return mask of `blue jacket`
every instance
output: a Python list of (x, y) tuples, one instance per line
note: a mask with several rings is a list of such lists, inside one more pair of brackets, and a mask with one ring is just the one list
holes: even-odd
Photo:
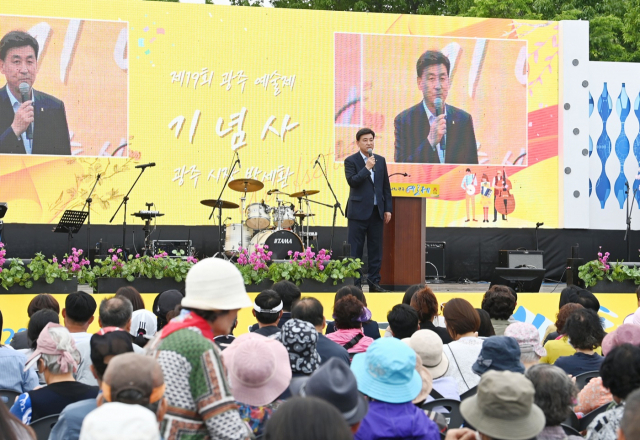
[(394, 404), (376, 401), (372, 401), (369, 405), (369, 410), (355, 435), (355, 440), (391, 440), (395, 439), (412, 440), (440, 440), (440, 435), (437, 425), (419, 408), (410, 402), (399, 404)]
[(374, 176), (375, 184), (371, 179), (371, 173), (365, 166), (365, 162), (359, 150), (356, 153), (346, 158), (344, 162), (345, 172), (346, 179), (350, 188), (349, 197), (346, 208), (346, 218), (354, 220), (368, 220), (373, 212), (374, 202), (374, 192), (376, 197), (380, 217), (384, 219), (384, 212), (392, 212), (392, 199), (389, 178), (385, 158), (374, 153), (376, 163), (374, 168), (375, 178)]

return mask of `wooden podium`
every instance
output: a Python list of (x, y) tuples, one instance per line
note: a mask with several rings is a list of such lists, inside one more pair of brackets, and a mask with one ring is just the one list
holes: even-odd
[(425, 280), (426, 202), (426, 198), (400, 197), (392, 197), (393, 214), (390, 223), (384, 226), (382, 263), (380, 287), (393, 291), (403, 291), (412, 284), (424, 284)]

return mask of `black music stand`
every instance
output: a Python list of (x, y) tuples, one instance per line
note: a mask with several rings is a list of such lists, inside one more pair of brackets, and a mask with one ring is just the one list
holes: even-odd
[(53, 232), (62, 233), (68, 233), (68, 250), (67, 255), (71, 256), (71, 240), (76, 233), (80, 230), (88, 215), (88, 212), (84, 211), (70, 210), (66, 210), (63, 214), (59, 222)]

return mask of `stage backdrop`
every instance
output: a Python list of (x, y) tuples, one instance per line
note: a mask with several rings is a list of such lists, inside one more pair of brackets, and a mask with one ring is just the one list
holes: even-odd
[[(273, 206), (276, 195), (266, 195), (268, 189), (286, 192), (320, 189), (314, 200), (334, 204), (320, 169), (313, 166), (318, 155), (344, 207), (348, 194), (342, 159), (355, 150), (354, 137), (360, 127), (369, 126), (377, 132), (377, 151), (387, 157), (391, 172), (407, 172), (409, 177), (394, 176), (391, 181), (440, 185), (440, 198), (427, 200), (427, 226), (530, 227), (543, 216), (547, 227), (558, 226), (557, 134), (558, 78), (558, 23), (551, 22), (252, 8), (131, 1), (58, 2), (17, 0), (3, 6), (0, 29), (2, 35), (15, 28), (30, 31), (46, 43), (40, 55), (38, 78), (34, 86), (65, 101), (75, 157), (0, 156), (0, 201), (10, 202), (6, 223), (56, 223), (65, 209), (80, 209), (98, 174), (102, 175), (93, 198), (92, 222), (106, 224), (138, 175), (137, 164), (155, 162), (158, 166), (147, 169), (130, 197), (128, 214), (145, 208), (146, 201), (165, 214), (157, 224), (178, 225), (207, 224), (210, 211), (199, 201), (218, 197), (237, 151), (242, 167), (234, 171), (233, 178), (250, 177), (264, 182), (265, 189), (248, 195), (246, 204), (263, 201)], [(405, 164), (394, 163), (393, 121), (397, 113), (420, 102), (421, 96), (416, 84), (415, 61), (427, 49), (443, 50), (453, 62), (448, 102), (473, 116), (479, 163), (469, 166), (479, 181), (483, 173), (491, 180), (499, 169), (511, 180), (515, 209), (506, 221), (465, 223), (465, 191), (460, 187), (467, 165)], [(332, 209), (311, 205), (316, 215), (310, 226), (331, 224)], [(480, 188), (475, 194), (475, 218), (482, 220)], [(240, 193), (226, 189), (222, 198), (240, 204)], [(233, 223), (240, 222), (240, 208), (223, 213)], [(25, 11), (37, 12), (37, 17), (17, 16)], [(493, 217), (493, 198), (486, 199)], [(338, 226), (346, 224), (345, 218), (338, 216)]]

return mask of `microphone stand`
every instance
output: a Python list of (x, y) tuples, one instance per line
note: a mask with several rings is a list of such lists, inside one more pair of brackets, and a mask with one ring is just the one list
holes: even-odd
[(540, 250), (539, 249), (538, 232), (538, 230), (541, 225), (542, 224), (538, 224), (540, 223), (536, 224), (535, 233), (536, 247), (536, 251)]
[(636, 196), (637, 189), (634, 189), (633, 194), (631, 198), (631, 207), (629, 204), (629, 198), (630, 187), (628, 182), (625, 182), (626, 189), (625, 194), (627, 195), (626, 204), (627, 211), (626, 216), (626, 230), (624, 240), (626, 241), (627, 255), (627, 262), (631, 261), (630, 237), (631, 227), (631, 221), (633, 204)]
[[(334, 211), (333, 214), (332, 229), (331, 233), (330, 250), (333, 255), (333, 242), (335, 231), (335, 227), (337, 212), (338, 209), (344, 217), (345, 215), (341, 207), (341, 205), (330, 183), (327, 175), (324, 169), (318, 160), (316, 158), (316, 163), (319, 165), (328, 187), (334, 198), (335, 202), (333, 206)], [(323, 206), (328, 206), (327, 204)], [(321, 203), (317, 202), (313, 202), (316, 203)]]
[(86, 251), (87, 253), (87, 257), (90, 262), (90, 233), (91, 223), (90, 216), (92, 199), (92, 195), (100, 179), (101, 175), (97, 174), (96, 180), (94, 184), (92, 189), (89, 194), (82, 209), (83, 212), (86, 205), (88, 207), (87, 220), (87, 247)]
[[(223, 252), (222, 224), (222, 219), (221, 221), (222, 213), (222, 206), (221, 198), (223, 193), (226, 188), (229, 181), (232, 175), (236, 165), (240, 163), (237, 151), (235, 151), (234, 154), (236, 158), (228, 174), (221, 191), (217, 199), (218, 216), (219, 242), (219, 246), (218, 253), (214, 254), (214, 257), (218, 255), (218, 254), (222, 255), (224, 259), (226, 259)], [(216, 207), (214, 206), (210, 215), (209, 220), (213, 217)], [(242, 238), (242, 225), (240, 233)]]
[(126, 245), (125, 246), (126, 240), (126, 221), (127, 203), (129, 199), (129, 195), (146, 169), (147, 167), (141, 169), (140, 173), (123, 199), (121, 203), (112, 217), (109, 222), (110, 223), (112, 222), (122, 206), (124, 205), (123, 235), (122, 246), (124, 259), (126, 260), (127, 256)]

